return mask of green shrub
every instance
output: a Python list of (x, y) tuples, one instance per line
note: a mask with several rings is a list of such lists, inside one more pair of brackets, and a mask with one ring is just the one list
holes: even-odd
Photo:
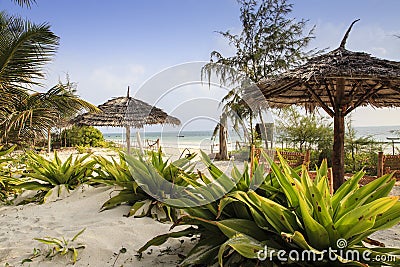
[[(178, 210), (172, 207), (166, 206), (153, 196), (165, 194), (166, 187), (162, 185), (170, 182), (185, 186), (189, 184), (182, 177), (182, 175), (190, 179), (192, 170), (190, 160), (197, 156), (194, 154), (190, 157), (171, 162), (163, 160), (161, 149), (158, 152), (150, 151), (150, 158), (146, 160), (142, 158), (138, 159), (134, 156), (125, 154), (122, 152), (119, 153), (120, 159), (118, 163), (113, 157), (112, 161), (100, 156), (96, 156), (95, 158), (99, 166), (95, 171), (98, 175), (90, 181), (94, 183), (102, 183), (108, 185), (116, 185), (122, 188), (120, 192), (102, 205), (102, 210), (106, 210), (121, 204), (130, 204), (131, 208), (128, 216), (142, 217), (146, 216), (153, 217), (160, 221), (168, 220), (175, 221), (177, 217)], [(145, 175), (150, 179), (154, 179), (150, 176), (162, 177), (162, 179), (157, 180), (150, 194), (139, 186), (137, 181), (140, 181), (139, 175)]]
[(73, 147), (73, 146), (100, 147), (108, 146), (108, 143), (104, 139), (103, 135), (101, 131), (91, 126), (84, 126), (80, 127), (74, 126), (70, 129), (63, 130), (61, 134), (61, 138), (66, 141), (66, 146)]
[[(76, 239), (84, 232), (86, 228), (85, 228), (80, 231), (71, 239), (67, 239), (63, 237), (59, 238), (52, 237), (36, 238), (33, 239), (42, 243), (48, 245), (49, 249), (45, 256), (48, 259), (52, 259), (58, 255), (67, 255), (65, 256), (71, 255), (70, 258), (71, 263), (74, 264), (78, 261), (78, 249), (85, 249), (86, 245), (76, 242)], [(33, 250), (38, 252), (30, 258), (25, 260), (25, 262), (32, 262), (31, 258), (35, 258), (39, 256), (40, 250)]]
[[(345, 258), (347, 251), (358, 251), (359, 255), (368, 250), (370, 258), (384, 255), (389, 260), (388, 254), (398, 255), (400, 249), (382, 248), (367, 248), (362, 241), (376, 231), (392, 227), (400, 221), (400, 203), (397, 197), (387, 197), (396, 181), (388, 174), (360, 188), (358, 184), (364, 173), (359, 172), (342, 185), (333, 196), (330, 195), (327, 179), (327, 164), (325, 160), (318, 170), (315, 180), (311, 180), (304, 166), (300, 176), (280, 156), (281, 168), (268, 158), (273, 174), (266, 176), (260, 190), (255, 191), (248, 187), (238, 186), (264, 177), (260, 167), (255, 165), (254, 177), (247, 177), (245, 173), (234, 188), (221, 199), (204, 206), (184, 208), (187, 214), (179, 219), (177, 225), (190, 225), (190, 228), (156, 237), (139, 249), (140, 254), (152, 245), (160, 245), (170, 238), (199, 236), (199, 242), (191, 250), (180, 266), (205, 265), (212, 265), (218, 262), (220, 266), (274, 266), (270, 260), (281, 265), (277, 252), (282, 249), (287, 255), (294, 250), (300, 255), (305, 251), (311, 251), (322, 260), (298, 262), (290, 261), (284, 263), (299, 266), (335, 266), (340, 265), (363, 266), (399, 265), (400, 261), (398, 257), (391, 261), (368, 261), (361, 258), (357, 261)], [(271, 253), (266, 261), (259, 261), (259, 251), (264, 251), (266, 245)], [(336, 250), (336, 260), (332, 260), (326, 252), (330, 248)], [(214, 165), (209, 165), (210, 173), (221, 174)], [(222, 186), (220, 174), (219, 179), (206, 179)], [(236, 181), (237, 170), (232, 171), (232, 180)], [(338, 241), (343, 241), (347, 246), (343, 246)], [(204, 194), (201, 198), (208, 198)]]
[(38, 192), (32, 200), (41, 203), (45, 201), (53, 192), (59, 195), (63, 189), (68, 191), (76, 188), (87, 181), (92, 174), (94, 166), (96, 162), (89, 158), (90, 154), (87, 154), (81, 157), (77, 156), (74, 160), (72, 154), (63, 162), (61, 161), (56, 152), (54, 152), (54, 160), (49, 160), (33, 152), (27, 152), (28, 159), (27, 163), (29, 171), (25, 176), (31, 179), (16, 186), (18, 188), (28, 190), (38, 190)]
[(11, 148), (4, 150), (1, 149), (4, 147), (0, 147), (0, 201), (4, 202), (8, 202), (9, 197), (17, 193), (14, 186), (22, 182), (21, 180), (15, 177), (15, 171), (12, 170), (13, 164), (16, 160), (10, 157), (10, 153), (14, 150), (16, 146), (11, 147)]

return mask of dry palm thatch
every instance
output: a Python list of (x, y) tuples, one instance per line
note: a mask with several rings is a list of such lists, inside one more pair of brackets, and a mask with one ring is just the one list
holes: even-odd
[(110, 100), (105, 103), (98, 106), (98, 108), (103, 112), (97, 113), (85, 113), (78, 116), (74, 119), (75, 124), (81, 125), (94, 126), (128, 127), (140, 128), (145, 125), (162, 124), (180, 125), (180, 120), (169, 115), (160, 109), (152, 106), (140, 100), (130, 97), (118, 97)]
[(335, 190), (343, 182), (344, 176), (344, 117), (356, 108), (360, 106), (370, 105), (374, 107), (400, 107), (400, 62), (379, 59), (362, 52), (354, 52), (344, 49), (350, 31), (356, 20), (351, 24), (338, 48), (328, 53), (310, 59), (306, 64), (285, 73), (276, 78), (264, 80), (257, 84), (256, 90), (260, 89), (265, 98), (256, 97), (255, 88), (248, 90), (246, 98), (251, 102), (263, 102), (267, 100), (271, 108), (280, 108), (292, 105), (300, 105), (311, 111), (318, 107), (323, 108), (334, 120), (334, 128), (335, 132), (333, 156), (333, 171), (335, 179)]
[(78, 116), (72, 122), (78, 125), (97, 126), (126, 127), (126, 132), (127, 150), (130, 151), (130, 127), (141, 128), (146, 125), (163, 124), (178, 125), (182, 124), (179, 119), (169, 115), (159, 108), (150, 105), (142, 101), (129, 96), (129, 89), (126, 97), (117, 97), (110, 100), (105, 103), (98, 106), (98, 108), (103, 112), (97, 113), (85, 113)]

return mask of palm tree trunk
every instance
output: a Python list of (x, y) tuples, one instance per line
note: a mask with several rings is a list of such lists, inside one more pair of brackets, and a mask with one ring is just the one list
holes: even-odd
[(227, 133), (227, 117), (226, 113), (223, 113), (221, 117), (220, 124), (219, 139), (220, 143), (219, 148), (219, 159), (222, 160), (226, 160), (228, 159), (227, 146), (227, 139), (226, 141)]

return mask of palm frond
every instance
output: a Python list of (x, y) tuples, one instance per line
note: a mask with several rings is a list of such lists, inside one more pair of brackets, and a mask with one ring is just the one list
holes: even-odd
[(14, 2), (20, 6), (22, 7), (26, 6), (26, 7), (30, 8), (32, 4), (36, 3), (36, 1), (34, 0), (13, 0), (13, 2)]
[(37, 85), (41, 84), (36, 80), (44, 77), (43, 68), (46, 63), (50, 62), (58, 47), (59, 38), (51, 31), (49, 24), (41, 24), (37, 25), (18, 17), (10, 16), (3, 12), (0, 12), (0, 90), (13, 87), (20, 88), (26, 88), (26, 86)]

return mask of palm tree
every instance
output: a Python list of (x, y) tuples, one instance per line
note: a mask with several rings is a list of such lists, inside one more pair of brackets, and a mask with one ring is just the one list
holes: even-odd
[(98, 108), (84, 100), (81, 99), (76, 95), (75, 84), (68, 82), (65, 84), (60, 83), (50, 89), (45, 93), (35, 93), (31, 94), (24, 92), (14, 96), (13, 98), (14, 103), (8, 107), (8, 112), (3, 113), (2, 129), (0, 131), (1, 137), (0, 142), (9, 143), (34, 143), (37, 138), (48, 138), (50, 146), (51, 129), (58, 126), (63, 125), (78, 113), (84, 110), (93, 112), (97, 112)]
[[(223, 98), (221, 103), (224, 104), (224, 111), (234, 116), (235, 125), (237, 120), (249, 120), (250, 132), (249, 136), (253, 137), (253, 118), (259, 117), (263, 126), (261, 111), (267, 107), (249, 107), (244, 99), (243, 89), (250, 84), (259, 82), (263, 78), (274, 76), (305, 59), (307, 54), (302, 51), (313, 37), (313, 29), (307, 34), (303, 34), (307, 21), (303, 19), (297, 21), (288, 17), (294, 6), (286, 0), (238, 0), (240, 7), (240, 20), (243, 28), (239, 34), (233, 34), (229, 31), (219, 32), (235, 50), (235, 54), (227, 58), (217, 51), (213, 51), (209, 62), (202, 70), (202, 77), (210, 80), (213, 73), (219, 78), (221, 83), (232, 88), (230, 92)], [(251, 143), (253, 144), (253, 138), (250, 139)]]
[[(0, 96), (1, 100), (0, 105), (0, 142), (11, 142), (18, 143), (22, 141), (34, 140), (39, 136), (46, 136), (50, 138), (50, 130), (64, 120), (83, 109), (97, 111), (96, 107), (78, 97), (73, 84), (68, 82), (64, 84), (60, 83), (44, 93), (30, 93), (32, 86), (42, 86), (39, 80), (44, 78), (43, 66), (50, 62), (58, 47), (59, 38), (51, 30), (48, 24), (37, 25), (17, 17), (7, 15), (5, 12), (0, 12)], [(16, 1), (20, 5), (30, 6), (34, 1), (22, 1)]]

